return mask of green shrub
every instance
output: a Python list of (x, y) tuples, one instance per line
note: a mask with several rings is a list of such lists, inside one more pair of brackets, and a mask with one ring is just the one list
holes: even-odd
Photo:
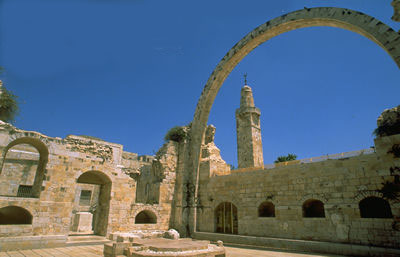
[(278, 163), (283, 162), (292, 161), (297, 159), (297, 155), (293, 154), (289, 154), (286, 156), (280, 156), (277, 158), (278, 159), (274, 161), (274, 163)]
[(1, 86), (1, 80), (0, 82), (0, 120), (10, 123), (14, 122), (15, 116), (18, 114), (19, 110), (17, 100), (17, 96), (16, 96), (9, 91), (3, 86)]
[(399, 106), (389, 109), (385, 110), (378, 119), (378, 126), (373, 132), (373, 134), (377, 137), (392, 136), (390, 135), (400, 134), (400, 104)]
[(400, 134), (400, 120), (398, 120), (394, 123), (390, 124), (384, 124), (376, 128), (373, 132), (374, 135), (378, 137), (389, 136), (397, 134)]
[(181, 142), (186, 139), (187, 135), (187, 130), (186, 132), (185, 127), (180, 126), (176, 126), (172, 128), (167, 132), (167, 133), (164, 138), (165, 141), (171, 140), (177, 142)]

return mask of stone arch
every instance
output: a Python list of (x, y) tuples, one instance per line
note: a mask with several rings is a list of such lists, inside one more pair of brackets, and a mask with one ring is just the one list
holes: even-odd
[(323, 194), (313, 193), (315, 194), (309, 194), (303, 195), (300, 199), (298, 198), (300, 202), (304, 202), (309, 199), (317, 199), (323, 203), (324, 205), (328, 203), (328, 201), (327, 197)]
[(217, 207), (218, 206), (224, 202), (231, 202), (233, 205), (238, 206), (242, 206), (241, 202), (236, 199), (233, 194), (228, 197), (224, 196), (216, 196), (211, 205), (212, 209), (216, 209)]
[(84, 172), (80, 173), (76, 180), (78, 183), (95, 184), (103, 185), (104, 184), (111, 184), (112, 182), (111, 178), (108, 175), (101, 171), (97, 170), (91, 170)]
[(157, 216), (153, 211), (147, 209), (140, 211), (135, 217), (135, 224), (157, 224)]
[(382, 198), (383, 196), (383, 194), (382, 193), (377, 191), (378, 190), (359, 190), (359, 191), (355, 197), (354, 196), (354, 201), (358, 203), (362, 200), (369, 197), (373, 197)]
[[(329, 7), (321, 7), (317, 8), (307, 8), (286, 14), (269, 21), (261, 25), (249, 33), (230, 49), (219, 63), (210, 76), (203, 90), (197, 105), (190, 133), (191, 143), (190, 153), (187, 160), (187, 170), (192, 171), (190, 179), (195, 180), (195, 197), (197, 197), (198, 185), (198, 177), (200, 153), (200, 149), (212, 105), (218, 92), (224, 81), (238, 63), (249, 53), (255, 48), (261, 44), (278, 35), (289, 31), (301, 28), (317, 26), (324, 26), (337, 27), (355, 32), (362, 35), (371, 40), (384, 49), (392, 58), (400, 69), (400, 34), (382, 22), (372, 17), (360, 12), (348, 9)], [(190, 215), (193, 215), (193, 226), (192, 230), (196, 231), (196, 212), (194, 209)]]
[(45, 143), (43, 143), (41, 139), (37, 137), (28, 137), (23, 134), (19, 134), (21, 135), (17, 137), (6, 146), (2, 154), (0, 166), (0, 175), (2, 172), (4, 167), (5, 159), (9, 150), (14, 146), (21, 144), (27, 144), (33, 147), (38, 151), (39, 155), (39, 160), (35, 175), (35, 176), (30, 197), (39, 198), (41, 193), (42, 185), (45, 173), (45, 170), (48, 160), (49, 153), (48, 148)]
[(161, 219), (158, 208), (154, 207), (156, 206), (144, 205), (136, 205), (138, 206), (133, 213), (133, 217), (136, 217), (140, 212), (144, 211), (148, 211), (153, 213), (154, 214), (155, 214), (157, 221), (161, 221)]
[(21, 207), (17, 206), (10, 205), (2, 208), (0, 208), (0, 225), (17, 225), (32, 224), (33, 215), (27, 210)]
[(101, 171), (97, 170), (90, 170), (85, 172), (80, 173), (76, 180), (77, 183), (95, 185), (99, 185), (100, 187), (98, 198), (98, 202), (96, 206), (91, 206), (93, 217), (92, 228), (94, 233), (96, 234), (105, 236), (107, 233), (108, 224), (110, 207), (111, 195), (112, 185), (112, 181), (108, 175)]

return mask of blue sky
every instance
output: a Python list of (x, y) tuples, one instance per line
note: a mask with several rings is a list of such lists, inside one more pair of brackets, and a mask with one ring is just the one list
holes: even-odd
[[(1, 77), (7, 88), (19, 96), (21, 110), (15, 124), (18, 128), (37, 131), (50, 136), (64, 137), (69, 134), (95, 136), (111, 142), (123, 144), (125, 150), (142, 154), (154, 154), (162, 144), (164, 135), (171, 126), (188, 124), (192, 119), (198, 99), (205, 83), (218, 62), (233, 45), (254, 28), (275, 17), (305, 7), (328, 6), (343, 7), (360, 11), (375, 17), (398, 31), (400, 24), (389, 19), (394, 14), (389, 0), (360, 0), (314, 1), (286, 0), (276, 1), (254, 0), (244, 1), (130, 0), (0, 0), (0, 64), (6, 71)], [(236, 146), (235, 109), (239, 106), (240, 89), (243, 85), (243, 73), (248, 73), (248, 81), (254, 92), (256, 106), (260, 107), (265, 163), (271, 163), (280, 155), (294, 153), (303, 158), (367, 148), (373, 145), (372, 131), (376, 126), (376, 119), (383, 110), (400, 104), (399, 69), (387, 53), (371, 41), (355, 33), (336, 28), (316, 27), (288, 32), (270, 40), (254, 50), (238, 65), (226, 80), (217, 97), (211, 112), (209, 122), (217, 127), (216, 142), (226, 162), (237, 165)]]

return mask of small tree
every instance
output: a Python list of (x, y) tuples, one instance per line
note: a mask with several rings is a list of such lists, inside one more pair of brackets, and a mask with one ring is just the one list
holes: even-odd
[(19, 110), (17, 100), (17, 96), (16, 96), (11, 92), (6, 89), (3, 85), (1, 79), (0, 81), (0, 120), (11, 123), (14, 122), (15, 117), (19, 112)]
[(297, 159), (297, 155), (293, 154), (289, 154), (286, 156), (280, 156), (277, 158), (278, 159), (274, 161), (274, 163), (278, 163), (283, 162), (292, 161)]
[(187, 135), (187, 132), (185, 128), (181, 126), (176, 126), (172, 128), (167, 132), (167, 133), (164, 138), (165, 141), (171, 140), (177, 142), (181, 142), (186, 139)]

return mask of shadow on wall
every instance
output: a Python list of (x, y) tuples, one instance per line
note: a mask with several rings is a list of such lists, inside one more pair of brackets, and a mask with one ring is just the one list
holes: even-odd
[(148, 210), (145, 210), (138, 213), (135, 218), (135, 224), (155, 224), (157, 223), (157, 219), (156, 215), (152, 212)]
[(32, 224), (32, 218), (33, 218), (30, 212), (25, 209), (21, 207), (15, 206), (8, 206), (0, 209), (0, 225), (15, 225), (28, 224)]

